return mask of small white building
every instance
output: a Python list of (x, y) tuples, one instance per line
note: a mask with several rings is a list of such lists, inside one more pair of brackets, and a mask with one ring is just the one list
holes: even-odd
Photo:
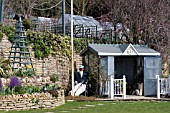
[[(126, 77), (126, 94), (131, 95), (132, 95), (132, 90), (133, 92), (137, 88), (136, 84), (140, 81), (144, 84), (143, 91), (143, 95), (146, 96), (156, 96), (157, 94), (157, 90), (156, 83), (157, 85), (156, 75), (158, 75), (162, 78), (162, 60), (160, 56), (160, 53), (152, 49), (145, 45), (120, 44), (89, 44), (89, 46), (83, 51), (82, 51), (81, 55), (83, 58), (83, 65), (85, 66), (85, 70), (89, 72), (91, 76), (89, 81), (92, 86), (93, 89), (90, 89), (96, 93), (103, 95), (108, 95), (110, 98), (110, 95), (114, 92), (111, 92), (113, 87), (111, 85), (111, 81), (110, 77), (114, 78), (115, 79), (122, 79), (124, 74)], [(101, 81), (105, 79), (105, 82)]]

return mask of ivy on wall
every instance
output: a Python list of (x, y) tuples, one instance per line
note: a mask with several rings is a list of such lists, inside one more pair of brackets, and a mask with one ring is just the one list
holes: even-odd
[(8, 35), (8, 39), (12, 42), (14, 38), (14, 36), (15, 28), (11, 26), (3, 26), (3, 24), (0, 24), (0, 40), (2, 40), (3, 36), (4, 33), (7, 37)]
[(49, 56), (50, 54), (55, 55), (60, 54), (60, 55), (69, 57), (71, 56), (70, 53), (70, 38), (68, 37), (61, 37), (63, 36), (53, 34), (49, 32), (44, 33), (38, 32), (27, 31), (27, 39), (30, 44), (32, 47), (35, 53), (35, 57), (38, 58), (44, 58)]
[[(50, 55), (60, 55), (65, 56), (69, 58), (71, 58), (71, 38), (67, 36), (64, 37), (60, 35), (53, 34), (49, 32), (41, 33), (43, 32), (36, 32), (29, 30), (27, 30), (26, 33), (27, 40), (32, 48), (33, 48), (34, 52), (36, 58), (43, 58), (41, 59), (48, 57)], [(0, 28), (0, 41), (3, 37), (3, 34), (7, 35), (8, 39), (11, 43), (15, 40), (14, 39), (15, 28), (11, 26), (3, 26), (1, 23)], [(86, 48), (88, 43), (89, 43), (89, 40), (84, 38), (75, 38), (74, 41), (74, 51), (79, 54), (80, 52), (81, 51)]]
[(89, 42), (87, 38), (74, 38), (74, 51), (79, 54), (80, 52), (86, 48)]

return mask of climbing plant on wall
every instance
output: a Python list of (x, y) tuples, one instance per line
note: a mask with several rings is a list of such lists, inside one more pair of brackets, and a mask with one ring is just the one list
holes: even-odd
[(14, 36), (15, 28), (11, 26), (5, 26), (2, 24), (0, 24), (0, 41), (3, 37), (3, 34), (7, 35), (9, 40), (12, 42), (14, 38)]
[(27, 38), (35, 53), (35, 57), (39, 58), (43, 58), (47, 57), (51, 54), (54, 55), (59, 54), (65, 56), (70, 57), (70, 38), (68, 37), (61, 37), (63, 36), (53, 34), (49, 32), (43, 33), (37, 32), (27, 31)]
[[(66, 36), (64, 37), (60, 35), (56, 35), (49, 32), (44, 33), (38, 32), (27, 31), (27, 38), (29, 42), (33, 48), (33, 49), (35, 53), (35, 57), (39, 58), (43, 58), (47, 57), (51, 54), (54, 55), (59, 54), (64, 56), (68, 56), (66, 57), (71, 58), (71, 44), (70, 42), (71, 38)], [(76, 53), (81, 53), (79, 52), (86, 48), (88, 43), (88, 39), (80, 38), (75, 38), (74, 41), (74, 49)]]
[[(70, 37), (64, 36), (66, 37), (64, 37), (60, 35), (53, 34), (49, 32), (41, 33), (43, 32), (36, 32), (29, 30), (27, 30), (26, 33), (27, 40), (32, 48), (33, 48), (34, 52), (36, 58), (45, 58), (49, 56), (50, 54), (52, 55), (56, 55), (58, 54), (64, 56), (68, 56), (66, 57), (71, 58), (71, 48)], [(0, 25), (0, 40), (3, 36), (3, 34), (6, 34), (8, 36), (8, 40), (12, 43), (14, 39), (14, 36), (15, 28), (10, 26), (6, 26)], [(74, 41), (74, 50), (76, 53), (80, 53), (84, 48), (86, 48), (89, 42), (89, 40), (88, 39), (80, 38), (75, 38)]]
[(88, 43), (89, 43), (87, 38), (75, 38), (74, 41), (74, 49), (76, 53), (80, 53), (81, 51), (87, 47)]

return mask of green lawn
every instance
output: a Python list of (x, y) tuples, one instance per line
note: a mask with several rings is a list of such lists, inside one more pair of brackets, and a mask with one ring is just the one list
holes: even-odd
[[(118, 102), (112, 101), (99, 101), (87, 102), (83, 101), (85, 102), (66, 102), (66, 104), (59, 107), (57, 107), (54, 109), (36, 109), (24, 111), (7, 111), (9, 112), (4, 111), (0, 111), (0, 113), (46, 113), (50, 112), (57, 113), (63, 113), (65, 111), (69, 111), (65, 113), (169, 113), (170, 111), (170, 102), (164, 102), (166, 101), (160, 102), (149, 102), (135, 101), (129, 102), (131, 101), (122, 101)], [(61, 112), (62, 110), (63, 112)]]

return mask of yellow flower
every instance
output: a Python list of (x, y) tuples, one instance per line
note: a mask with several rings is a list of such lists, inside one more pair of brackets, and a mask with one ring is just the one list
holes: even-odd
[(33, 67), (30, 65), (28, 65), (27, 68), (31, 69)]

